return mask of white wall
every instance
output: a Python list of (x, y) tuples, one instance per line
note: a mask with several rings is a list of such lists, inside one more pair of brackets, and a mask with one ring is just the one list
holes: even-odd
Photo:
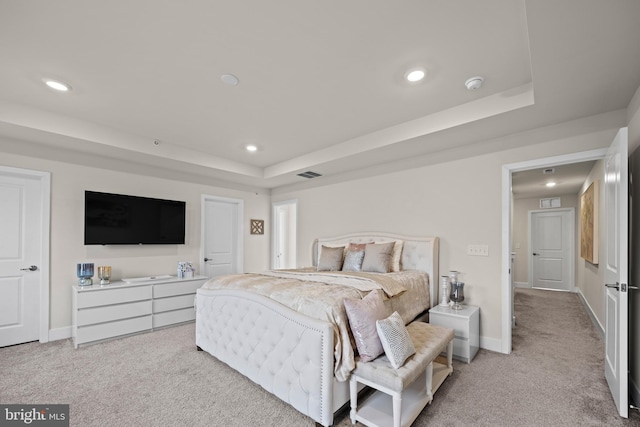
[[(500, 352), (502, 333), (502, 296), (501, 274), (503, 266), (501, 255), (502, 214), (501, 209), (501, 171), (504, 164), (608, 147), (618, 128), (614, 129), (560, 137), (537, 144), (468, 158), (321, 187), (287, 192), (274, 192), (273, 201), (298, 198), (298, 259), (300, 265), (311, 265), (310, 246), (315, 237), (330, 236), (360, 231), (384, 231), (410, 235), (440, 236), (441, 240), (440, 253), (440, 271), (462, 270), (462, 280), (468, 284), (465, 288), (466, 303), (481, 306), (481, 346)], [(488, 244), (489, 257), (474, 257), (466, 255), (467, 244)]]
[[(175, 275), (178, 261), (193, 261), (195, 266), (199, 265), (200, 251), (200, 195), (205, 194), (240, 199), (244, 200), (245, 231), (244, 242), (244, 271), (256, 271), (268, 268), (270, 232), (268, 226), (264, 235), (249, 235), (249, 218), (265, 218), (265, 225), (270, 223), (270, 196), (198, 184), (188, 183), (76, 165), (57, 161), (45, 160), (7, 153), (0, 153), (0, 164), (7, 166), (51, 172), (51, 229), (50, 252), (50, 331), (71, 326), (71, 286), (77, 283), (75, 268), (78, 262), (93, 262), (97, 265), (112, 265), (114, 279), (166, 274)], [(137, 195), (186, 201), (186, 245), (112, 246), (85, 246), (83, 242), (84, 190), (90, 190)], [(0, 152), (4, 141), (0, 138)]]

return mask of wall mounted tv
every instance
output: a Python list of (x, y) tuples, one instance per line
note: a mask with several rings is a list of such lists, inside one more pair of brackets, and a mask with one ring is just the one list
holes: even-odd
[(84, 245), (129, 245), (152, 244), (185, 244), (185, 202), (117, 194), (89, 191), (85, 191), (84, 240)]

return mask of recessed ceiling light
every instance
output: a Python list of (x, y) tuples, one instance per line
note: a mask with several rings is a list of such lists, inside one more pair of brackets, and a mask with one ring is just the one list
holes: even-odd
[(424, 69), (413, 69), (408, 71), (405, 75), (405, 79), (409, 82), (414, 83), (418, 82), (424, 79), (426, 73)]
[(71, 86), (66, 83), (62, 82), (58, 80), (50, 79), (43, 79), (43, 82), (50, 88), (58, 91), (65, 92), (71, 90)]
[(547, 182), (545, 185), (548, 187), (553, 187), (557, 184), (554, 182)]
[(247, 151), (252, 152), (256, 152), (258, 148), (256, 145), (250, 144), (245, 147)]
[(231, 74), (223, 74), (221, 77), (222, 82), (228, 85), (236, 85), (239, 83), (239, 79), (235, 76)]

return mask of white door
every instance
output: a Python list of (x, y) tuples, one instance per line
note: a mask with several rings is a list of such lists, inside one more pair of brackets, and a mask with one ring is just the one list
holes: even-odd
[(627, 288), (628, 264), (628, 154), (627, 129), (623, 128), (618, 132), (605, 159), (605, 216), (606, 220), (605, 241), (605, 318), (605, 376), (621, 417), (628, 418), (628, 292)]
[(202, 216), (203, 220), (202, 228), (203, 266), (201, 270), (205, 276), (212, 278), (226, 274), (242, 273), (242, 235), (241, 231), (242, 201), (233, 199), (203, 197)]
[(541, 211), (530, 211), (530, 234), (531, 250), (530, 257), (531, 287), (567, 291), (573, 290), (573, 274), (574, 209), (566, 210)]
[(48, 174), (44, 185), (42, 179), (44, 174), (32, 174), (0, 167), (0, 347), (37, 340), (48, 342), (48, 319), (41, 319), (41, 314), (48, 314), (48, 287), (48, 283), (44, 274), (48, 269), (43, 255), (48, 253), (43, 247), (44, 242), (48, 242), (48, 227), (45, 227), (45, 218), (48, 225), (48, 205), (44, 207), (45, 201), (44, 192), (48, 193)]
[(277, 269), (295, 268), (297, 260), (296, 255), (296, 237), (297, 222), (296, 224), (297, 201), (291, 201), (281, 202), (273, 204), (273, 247), (272, 268)]

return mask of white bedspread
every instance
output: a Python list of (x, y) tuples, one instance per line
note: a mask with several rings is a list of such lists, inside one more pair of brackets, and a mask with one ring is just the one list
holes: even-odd
[(203, 285), (203, 289), (216, 289), (223, 288), (242, 289), (269, 297), (297, 311), (312, 317), (330, 322), (334, 327), (334, 354), (335, 358), (334, 373), (339, 382), (347, 380), (351, 371), (355, 368), (354, 346), (343, 302), (345, 298), (360, 299), (373, 289), (382, 289), (389, 298), (385, 302), (390, 311), (398, 311), (407, 323), (429, 306), (428, 277), (426, 273), (415, 271), (406, 271), (383, 274), (378, 273), (354, 274), (345, 274), (338, 272), (318, 272), (312, 269), (299, 270), (276, 270), (260, 273), (221, 276), (210, 280)]

